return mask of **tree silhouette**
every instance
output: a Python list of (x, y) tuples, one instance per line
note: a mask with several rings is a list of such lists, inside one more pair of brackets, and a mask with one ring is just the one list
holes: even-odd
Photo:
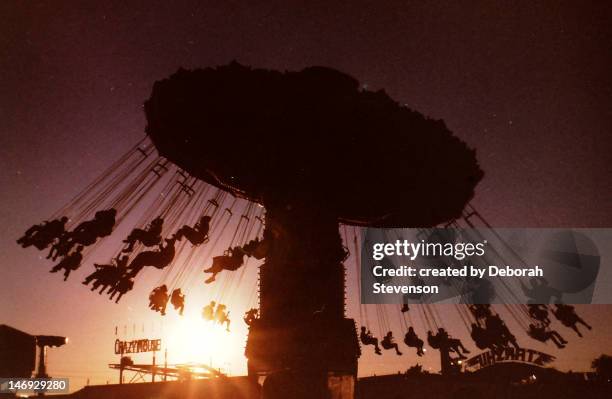
[(595, 371), (599, 378), (604, 381), (608, 381), (612, 380), (612, 356), (607, 355), (603, 354), (592, 361), (592, 367)]
[(429, 371), (423, 369), (422, 365), (417, 363), (417, 364), (408, 368), (406, 372), (405, 371), (405, 375), (410, 376), (416, 376), (421, 375), (430, 374)]

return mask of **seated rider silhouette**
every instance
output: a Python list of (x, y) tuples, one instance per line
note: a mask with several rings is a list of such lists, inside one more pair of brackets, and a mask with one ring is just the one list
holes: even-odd
[(469, 277), (467, 279), (464, 293), (467, 302), (477, 304), (484, 304), (493, 302), (496, 295), (495, 288), (493, 284), (490, 280), (483, 278), (475, 278)]
[(213, 261), (212, 266), (204, 270), (205, 273), (212, 273), (212, 276), (205, 280), (206, 284), (212, 283), (215, 279), (217, 274), (224, 270), (232, 271), (236, 270), (243, 265), (244, 261), (245, 252), (241, 247), (237, 246), (236, 247), (229, 249), (225, 255), (213, 257)]
[(134, 228), (123, 242), (127, 244), (127, 245), (122, 252), (131, 252), (135, 244), (139, 242), (148, 247), (158, 245), (161, 241), (161, 235), (163, 227), (164, 219), (160, 217), (156, 217), (145, 229)]
[(249, 326), (256, 320), (258, 319), (258, 311), (256, 308), (252, 308), (245, 312), (245, 315), (243, 319), (245, 323)]
[(75, 244), (72, 240), (69, 232), (64, 232), (52, 245), (46, 259), (51, 259), (54, 261), (59, 257), (64, 257), (68, 254)]
[(529, 304), (528, 307), (529, 316), (535, 320), (545, 325), (549, 325), (551, 321), (548, 316), (548, 311), (545, 305), (539, 304)]
[(477, 347), (480, 349), (497, 349), (497, 346), (493, 344), (493, 339), (491, 339), (490, 335), (487, 330), (476, 323), (471, 323), (471, 332), (470, 334)]
[(499, 347), (506, 347), (511, 344), (518, 349), (519, 347), (515, 337), (510, 331), (505, 323), (498, 314), (492, 314), (486, 318), (485, 321), (486, 330), (489, 335), (491, 339), (491, 343)]
[(219, 304), (216, 309), (215, 311), (214, 318), (217, 323), (221, 325), (226, 324), (226, 329), (229, 333), (230, 329), (230, 325), (229, 312), (225, 312), (226, 306), (227, 305)]
[(592, 327), (584, 321), (581, 317), (576, 314), (574, 306), (564, 304), (560, 301), (557, 301), (553, 313), (555, 316), (564, 326), (572, 328), (577, 334), (580, 338), (583, 336), (579, 330), (577, 326), (578, 323), (583, 325), (591, 331)]
[(398, 344), (394, 342), (394, 339), (391, 331), (389, 331), (382, 340), (381, 342), (381, 346), (386, 350), (395, 349), (397, 355), (400, 356), (403, 354), (399, 351), (399, 347)]
[(50, 221), (46, 221), (41, 224), (35, 225), (29, 228), (22, 237), (17, 240), (17, 243), (26, 248), (32, 245), (36, 247), (37, 249), (42, 250), (46, 248), (53, 243), (53, 241), (60, 238), (65, 232), (65, 225), (68, 220), (67, 216)]
[(420, 339), (415, 332), (412, 326), (410, 326), (404, 338), (404, 343), (408, 346), (417, 348), (417, 355), (419, 356), (423, 356), (424, 354), (423, 346), (424, 344), (423, 340)]
[(130, 277), (135, 276), (144, 266), (151, 266), (161, 270), (166, 267), (173, 261), (175, 254), (175, 239), (171, 238), (172, 239), (165, 239), (166, 245), (159, 244), (159, 249), (155, 251), (144, 251), (138, 254), (132, 261), (128, 267), (129, 271), (128, 273)]
[(409, 301), (410, 297), (409, 294), (404, 294), (403, 297), (403, 301), (401, 309), (400, 309), (402, 313), (405, 313), (409, 311)]
[(463, 354), (467, 354), (471, 352), (465, 348), (460, 339), (450, 337), (448, 341), (450, 349), (451, 349), (462, 357), (463, 357)]
[(267, 253), (269, 240), (260, 240), (259, 238), (255, 238), (243, 246), (243, 250), (247, 256), (252, 257), (258, 260), (265, 258)]
[(164, 285), (157, 287), (150, 293), (149, 300), (150, 301), (149, 305), (150, 309), (161, 313), (162, 316), (165, 315), (166, 306), (169, 298), (167, 286), (164, 283)]
[(211, 301), (210, 304), (205, 306), (202, 311), (202, 317), (206, 320), (212, 321), (214, 318), (216, 303), (215, 301)]
[(363, 345), (373, 345), (375, 350), (376, 355), (381, 355), (382, 353), (379, 347), (378, 343), (378, 339), (372, 335), (372, 333), (368, 330), (366, 330), (366, 327), (362, 326), (361, 328), (360, 337), (360, 341), (361, 341)]
[(65, 270), (64, 275), (64, 281), (66, 281), (70, 273), (80, 267), (83, 257), (82, 252), (84, 247), (80, 244), (76, 249), (76, 251), (70, 254), (65, 257), (56, 265), (50, 270), (51, 274), (63, 269)]
[(530, 324), (527, 333), (532, 338), (545, 343), (549, 340), (552, 340), (555, 345), (559, 348), (565, 348), (565, 344), (567, 344), (567, 342), (557, 331), (548, 329), (548, 327), (543, 325), (539, 326), (533, 325), (535, 324)]
[(469, 309), (474, 316), (477, 320), (484, 319), (488, 318), (487, 317), (492, 315), (490, 308), (490, 304), (471, 304), (473, 305), (469, 305)]
[(170, 300), (170, 301), (176, 311), (177, 309), (179, 313), (182, 317), (183, 313), (185, 304), (185, 295), (183, 294), (182, 293), (180, 288), (176, 289), (174, 289), (171, 295)]
[(74, 243), (86, 246), (91, 245), (99, 238), (105, 237), (111, 234), (115, 223), (115, 219), (117, 211), (113, 208), (96, 212), (94, 219), (83, 222), (74, 229), (70, 234), (70, 238)]
[(462, 354), (467, 354), (471, 352), (466, 349), (460, 340), (455, 338), (450, 337), (444, 328), (439, 328), (438, 330), (437, 337), (440, 347), (446, 346), (452, 351), (458, 354), (460, 357), (465, 358)]
[(547, 304), (551, 303), (552, 298), (561, 299), (562, 293), (558, 290), (550, 286), (547, 280), (542, 277), (534, 277), (529, 280), (531, 287), (527, 288), (520, 279), (519, 281), (524, 294), (529, 298), (527, 302), (529, 304)]
[(111, 301), (115, 295), (115, 294), (119, 294), (115, 302), (118, 303), (122, 296), (129, 291), (133, 289), (134, 283), (134, 279), (126, 275), (124, 275), (109, 289), (108, 294), (109, 292)]
[(198, 222), (192, 227), (188, 225), (185, 225), (178, 230), (175, 234), (175, 238), (180, 241), (185, 237), (192, 245), (196, 246), (202, 244), (208, 240), (208, 236), (210, 225), (211, 216), (202, 216)]
[(94, 263), (95, 271), (86, 277), (82, 284), (87, 285), (93, 280), (95, 280), (91, 287), (92, 292), (102, 285), (101, 293), (107, 287), (116, 283), (127, 269), (127, 263), (129, 259), (128, 255), (124, 255), (119, 258), (112, 259), (115, 264), (116, 265), (110, 264), (103, 265)]
[(427, 341), (430, 347), (434, 348), (435, 349), (440, 349), (440, 343), (441, 345), (438, 335), (433, 335), (432, 331), (430, 329), (427, 333)]
[(100, 238), (110, 235), (115, 223), (116, 210), (112, 208), (110, 209), (96, 212), (94, 219), (83, 222), (76, 227), (72, 232), (65, 232), (60, 236), (52, 247), (47, 257), (55, 260), (59, 257), (67, 255), (75, 244), (79, 244), (84, 246), (88, 246), (93, 244)]

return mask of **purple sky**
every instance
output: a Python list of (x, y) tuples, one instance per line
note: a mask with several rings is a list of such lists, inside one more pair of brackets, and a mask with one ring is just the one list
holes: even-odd
[[(91, 294), (74, 279), (62, 284), (60, 276), (47, 274), (48, 265), (33, 251), (20, 250), (14, 241), (25, 228), (48, 217), (144, 135), (143, 101), (149, 96), (153, 82), (180, 68), (223, 64), (235, 59), (247, 65), (285, 70), (323, 64), (350, 73), (371, 89), (384, 88), (393, 98), (435, 118), (443, 118), (452, 130), (477, 150), (477, 156), (486, 174), (473, 201), (494, 226), (541, 227), (609, 227), (612, 223), (612, 128), (609, 5), (583, 7), (579, 2), (562, 5), (554, 1), (503, 6), (490, 2), (471, 2), (468, 9), (455, 2), (319, 2), (186, 2), (147, 2), (147, 6), (111, 2), (2, 2), (0, 8), (0, 157), (0, 217), (3, 227), (0, 237), (0, 321), (34, 333), (57, 333), (72, 336), (72, 346), (52, 353), (52, 361), (60, 372), (74, 375), (82, 385), (88, 376), (94, 384), (110, 378), (105, 364), (115, 360), (110, 351), (114, 326), (132, 323), (159, 323), (158, 315), (142, 315), (143, 298), (132, 298), (117, 306)], [(610, 307), (594, 306), (580, 309), (595, 328), (586, 340), (573, 339), (569, 347), (559, 355), (560, 368), (586, 369), (593, 357), (612, 347)], [(363, 374), (393, 372), (414, 362), (414, 358), (373, 357), (366, 354), (360, 364)], [(435, 356), (429, 355), (423, 362), (437, 369)], [(349, 296), (355, 297), (355, 285), (349, 287)]]

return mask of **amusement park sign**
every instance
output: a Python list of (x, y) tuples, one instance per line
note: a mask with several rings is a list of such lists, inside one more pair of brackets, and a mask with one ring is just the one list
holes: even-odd
[(123, 341), (116, 339), (114, 347), (115, 354), (125, 354), (134, 353), (151, 352), (160, 351), (161, 347), (161, 339), (155, 339), (151, 340), (147, 339), (143, 339), (130, 341)]
[(499, 350), (492, 350), (484, 352), (469, 359), (464, 362), (466, 370), (473, 371), (493, 365), (497, 363), (512, 362), (529, 363), (540, 367), (553, 361), (555, 357), (551, 355), (535, 350), (523, 348), (515, 348), (512, 347)]

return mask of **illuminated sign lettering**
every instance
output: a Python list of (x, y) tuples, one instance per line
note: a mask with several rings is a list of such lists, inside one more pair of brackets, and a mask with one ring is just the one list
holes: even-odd
[(542, 367), (547, 364), (552, 362), (555, 358), (554, 356), (538, 351), (530, 349), (509, 347), (506, 348), (484, 352), (469, 359), (464, 362), (465, 368), (468, 369), (476, 370), (491, 366), (497, 363), (512, 362), (528, 363)]
[(122, 341), (116, 338), (114, 348), (115, 354), (123, 354), (136, 353), (151, 352), (160, 351), (161, 347), (161, 339), (155, 339), (151, 340), (147, 339), (143, 339), (131, 341)]

